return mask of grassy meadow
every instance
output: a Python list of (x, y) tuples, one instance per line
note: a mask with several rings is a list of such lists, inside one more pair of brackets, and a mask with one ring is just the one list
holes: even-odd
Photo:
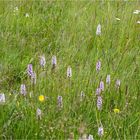
[[(63, 0), (59, 1), (45, 0), (1, 0), (0, 3), (0, 93), (5, 95), (5, 101), (0, 101), (0, 139), (35, 139), (58, 140), (93, 140), (91, 134), (95, 140), (140, 140), (140, 47), (140, 4), (139, 0), (118, 0), (114, 1), (108, 0), (97, 1), (87, 0), (88, 1), (76, 0), (71, 1)], [(36, 74), (36, 79), (33, 79), (28, 73), (28, 64), (32, 64), (33, 70)], [(52, 66), (52, 56), (56, 56), (57, 62)], [(100, 23), (101, 31), (97, 35), (97, 28)], [(109, 84), (106, 80), (107, 75), (111, 75)], [(97, 69), (98, 62), (100, 62), (99, 68)], [(101, 90), (97, 93), (97, 88)], [(99, 96), (102, 100), (98, 101)], [(99, 132), (99, 128), (103, 129)], [(36, 80), (36, 83), (32, 81)], [(40, 59), (45, 58), (45, 60)]]

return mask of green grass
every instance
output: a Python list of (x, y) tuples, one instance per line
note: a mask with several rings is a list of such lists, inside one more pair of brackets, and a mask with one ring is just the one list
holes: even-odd
[[(0, 139), (50, 139), (61, 140), (68, 139), (70, 134), (74, 133), (74, 139), (80, 138), (79, 129), (84, 127), (84, 134), (92, 134), (95, 139), (104, 139), (108, 140), (119, 139), (133, 140), (140, 139), (140, 107), (139, 103), (140, 97), (140, 90), (139, 86), (140, 82), (140, 36), (139, 32), (140, 26), (137, 22), (140, 14), (133, 14), (133, 10), (140, 9), (140, 2), (138, 1), (81, 1), (35, 1), (31, 0), (27, 1), (0, 1), (0, 93), (5, 93), (6, 99), (6, 103), (0, 105)], [(109, 87), (105, 84), (105, 90), (102, 94), (103, 100), (103, 107), (101, 111), (98, 111), (96, 105), (96, 90), (101, 79), (105, 82), (107, 74), (111, 74), (111, 83)], [(33, 63), (33, 68), (37, 74), (37, 84), (33, 87), (26, 72), (26, 68), (29, 63)], [(51, 57), (56, 54), (58, 63), (54, 73), (51, 69)], [(42, 70), (39, 63), (39, 56), (44, 54), (46, 58), (46, 63), (45, 70)], [(27, 97), (20, 96), (20, 86), (23, 82), (27, 86)], [(57, 95), (63, 96), (63, 108), (58, 111), (57, 104)], [(70, 80), (66, 77), (66, 71), (69, 64), (72, 68), (72, 76)], [(100, 138), (97, 132), (101, 122), (104, 129), (104, 135)], [(102, 32), (101, 36), (96, 36), (96, 26), (100, 23), (102, 27)], [(42, 120), (37, 120), (36, 115), (37, 108), (42, 109)], [(98, 74), (96, 71), (96, 63), (99, 59), (102, 64), (101, 70)], [(115, 80), (121, 79), (121, 85), (119, 90), (115, 88)], [(43, 95), (48, 97), (43, 103), (38, 100), (38, 95)], [(85, 91), (85, 97), (84, 101), (80, 102), (80, 95), (81, 91)], [(115, 114), (113, 110), (115, 108), (120, 109), (120, 114)], [(14, 13), (14, 7), (20, 8)], [(29, 17), (25, 17), (25, 13), (29, 13)], [(32, 96), (29, 95), (30, 92), (34, 92)], [(115, 19), (120, 17), (120, 22)]]

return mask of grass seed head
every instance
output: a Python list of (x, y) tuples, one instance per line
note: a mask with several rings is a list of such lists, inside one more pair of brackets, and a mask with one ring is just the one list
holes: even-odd
[(72, 131), (69, 136), (69, 140), (74, 140), (74, 133)]
[(119, 21), (120, 21), (120, 18), (117, 18), (116, 16), (116, 20)]

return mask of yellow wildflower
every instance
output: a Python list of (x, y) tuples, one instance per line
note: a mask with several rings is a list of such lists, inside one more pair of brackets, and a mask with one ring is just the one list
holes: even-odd
[(44, 95), (40, 95), (38, 98), (40, 102), (43, 102), (45, 99)]
[(120, 113), (120, 110), (116, 108), (114, 108), (114, 113)]

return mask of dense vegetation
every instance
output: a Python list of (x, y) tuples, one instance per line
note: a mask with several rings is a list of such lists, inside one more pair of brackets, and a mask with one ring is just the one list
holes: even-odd
[[(90, 1), (42, 1), (24, 0), (22, 1), (0, 1), (0, 93), (5, 95), (5, 102), (0, 102), (0, 139), (53, 139), (57, 140), (72, 139), (77, 139), (91, 135), (96, 139), (105, 139), (109, 140), (116, 139), (123, 139), (130, 140), (140, 139), (140, 107), (139, 103), (140, 97), (140, 36), (139, 32), (140, 26), (139, 21), (140, 10), (140, 1)], [(36, 74), (36, 83), (31, 82), (32, 78), (29, 73), (28, 64), (32, 64), (33, 70)], [(52, 66), (52, 57), (56, 55), (57, 63)], [(106, 80), (107, 75), (110, 75), (110, 80), (108, 83)], [(99, 128), (103, 128), (103, 131), (99, 132)], [(96, 91), (98, 87), (102, 91)], [(96, 31), (99, 26), (99, 32)]]

